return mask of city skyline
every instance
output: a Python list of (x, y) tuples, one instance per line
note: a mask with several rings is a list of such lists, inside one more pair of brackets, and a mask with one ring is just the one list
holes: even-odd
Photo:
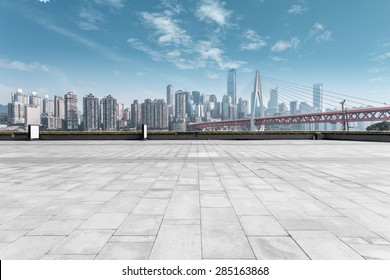
[(252, 84), (254, 70), (258, 69), (264, 75), (301, 84), (325, 83), (327, 89), (389, 103), (389, 63), (390, 31), (385, 28), (389, 22), (387, 15), (390, 8), (388, 1), (376, 1), (372, 3), (354, 3), (352, 8), (349, 3), (336, 1), (321, 3), (310, 1), (284, 1), (254, 0), (239, 4), (233, 1), (206, 0), (200, 1), (173, 1), (165, 0), (146, 3), (117, 0), (103, 1), (22, 1), (18, 2), (2, 0), (0, 4), (1, 37), (0, 56), (0, 104), (8, 102), (10, 92), (18, 88), (50, 95), (64, 95), (68, 90), (83, 95), (90, 93), (101, 96), (112, 95), (129, 105), (132, 99), (157, 98), (164, 95), (166, 85), (172, 83), (176, 89), (196, 90), (221, 97), (226, 94), (226, 73), (229, 68), (237, 68), (237, 98), (250, 99), (251, 90), (246, 89)]

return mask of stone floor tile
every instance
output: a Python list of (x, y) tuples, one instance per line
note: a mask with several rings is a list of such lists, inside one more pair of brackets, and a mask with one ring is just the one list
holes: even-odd
[(328, 231), (338, 236), (347, 237), (378, 237), (375, 233), (371, 231), (347, 217), (322, 217), (315, 220), (324, 227)]
[(353, 259), (357, 260), (363, 258), (343, 242), (334, 235), (327, 231), (289, 231), (290, 235), (295, 241), (305, 252), (311, 259), (324, 260), (338, 260)]
[(42, 258), (46, 254), (54, 247), (60, 243), (65, 237), (55, 236), (23, 236), (4, 248), (0, 249), (0, 260), (34, 260)]
[(6, 229), (4, 230), (0, 230), (0, 243), (8, 243), (16, 241), (18, 239), (31, 230), (10, 230)]
[(114, 232), (113, 230), (75, 230), (50, 252), (50, 254), (55, 255), (74, 255), (78, 254), (85, 255), (94, 255), (98, 254), (108, 241), (111, 237)]
[(201, 213), (201, 219), (202, 229), (208, 229), (221, 230), (234, 229), (238, 230), (242, 229), (242, 228), (236, 215), (233, 208), (202, 208)]
[(97, 191), (93, 193), (84, 198), (82, 201), (108, 201), (110, 200), (118, 194), (118, 191)]
[(113, 243), (154, 243), (156, 236), (154, 235), (147, 235), (131, 236), (127, 236), (113, 235), (108, 242)]
[(297, 245), (291, 237), (249, 237), (249, 241), (252, 248), (255, 254), (257, 259), (266, 260), (304, 260), (309, 259), (302, 249)]
[(122, 223), (128, 215), (129, 214), (123, 213), (97, 213), (93, 215), (87, 220), (82, 224), (80, 225), (79, 229), (117, 229)]
[(162, 225), (153, 247), (150, 257), (150, 259), (186, 259), (193, 260), (202, 258), (200, 226), (198, 225)]
[(84, 220), (49, 220), (28, 233), (28, 235), (46, 235), (50, 236), (63, 235), (68, 235), (72, 233), (78, 226), (84, 222)]
[(389, 260), (390, 258), (390, 245), (382, 245), (362, 244), (350, 244), (350, 245), (355, 251), (366, 259), (375, 260)]
[(199, 192), (197, 191), (174, 191), (172, 196), (171, 198), (171, 202), (198, 202), (199, 200)]
[(167, 199), (141, 199), (132, 211), (131, 213), (137, 215), (163, 215), (165, 212), (168, 205), (169, 200)]
[(199, 202), (173, 202), (171, 201), (168, 206), (168, 208), (165, 214), (164, 219), (180, 219), (178, 220), (187, 219), (200, 219), (200, 209)]
[(288, 236), (288, 234), (282, 226), (278, 222), (274, 217), (270, 216), (240, 216), (239, 218), (242, 226), (247, 236)]
[(115, 235), (156, 235), (160, 227), (163, 216), (153, 215), (135, 215), (131, 214), (126, 218), (115, 233)]
[(149, 258), (149, 255), (153, 245), (153, 243), (107, 243), (106, 245), (98, 255), (95, 259), (102, 260), (144, 260)]
[(319, 223), (316, 219), (312, 218), (308, 219), (279, 219), (278, 221), (286, 230), (291, 231), (324, 231), (326, 230), (324, 226)]
[(229, 199), (226, 194), (216, 194), (202, 193), (200, 196), (201, 207), (230, 207), (232, 206)]
[(255, 215), (253, 216), (262, 215), (270, 215), (270, 213), (258, 199), (256, 198), (251, 199), (231, 198), (231, 202), (238, 216), (245, 215)]
[(43, 260), (94, 260), (96, 257), (96, 255), (53, 255), (47, 254), (40, 259)]
[(247, 238), (242, 230), (216, 230), (202, 229), (202, 239), (203, 259), (254, 259), (255, 257)]

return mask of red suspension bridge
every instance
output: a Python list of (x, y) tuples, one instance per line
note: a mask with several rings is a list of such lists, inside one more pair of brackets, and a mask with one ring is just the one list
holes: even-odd
[[(348, 129), (348, 123), (357, 122), (377, 121), (390, 120), (390, 106), (386, 106), (386, 103), (366, 99), (324, 90), (315, 97), (313, 93), (313, 88), (284, 81), (268, 77), (263, 77), (261, 83), (258, 71), (255, 78), (251, 101), (251, 116), (246, 118), (196, 123), (190, 124), (194, 129), (216, 129), (234, 127), (247, 127), (252, 130), (263, 129), (268, 125), (293, 125), (319, 123), (342, 123), (344, 129)], [(273, 115), (266, 116), (265, 106), (263, 104), (263, 96), (274, 102), (282, 101), (285, 105), (293, 101), (297, 104), (299, 100), (306, 107), (294, 112), (284, 112), (284, 114)], [(308, 104), (312, 104), (312, 110), (317, 109), (317, 112), (303, 113), (300, 111), (307, 111)], [(334, 109), (327, 110), (327, 112), (321, 112), (324, 106)], [(345, 102), (353, 108), (344, 109)], [(315, 103), (320, 104), (321, 108), (315, 108)], [(253, 114), (259, 108), (257, 117)], [(268, 93), (273, 92), (273, 97)], [(339, 110), (335, 109), (339, 106)], [(270, 101), (268, 104), (270, 108)]]
[[(255, 125), (258, 127), (266, 125), (278, 125), (297, 124), (320, 123), (342, 123), (344, 118), (349, 122), (372, 121), (390, 120), (390, 107), (382, 107), (378, 108), (368, 108), (362, 109), (333, 112), (318, 113), (302, 114), (256, 118), (254, 119)], [(198, 123), (192, 124), (192, 127), (199, 129), (244, 126), (250, 127), (251, 118), (247, 118), (245, 119), (229, 120), (221, 121)]]

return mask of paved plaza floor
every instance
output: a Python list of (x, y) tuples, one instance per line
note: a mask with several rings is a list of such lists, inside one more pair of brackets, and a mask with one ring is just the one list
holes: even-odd
[(287, 141), (76, 141), (0, 142), (0, 259), (181, 259), (385, 259), (390, 260), (390, 143), (326, 141)]

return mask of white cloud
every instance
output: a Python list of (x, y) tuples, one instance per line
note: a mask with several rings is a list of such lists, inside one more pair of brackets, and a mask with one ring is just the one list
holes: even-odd
[(245, 32), (244, 32), (243, 36), (246, 41), (247, 42), (242, 43), (240, 47), (241, 50), (257, 50), (262, 48), (266, 46), (267, 45), (266, 41), (253, 30), (250, 29)]
[(293, 37), (290, 41), (285, 41), (281, 40), (274, 44), (271, 49), (273, 53), (274, 52), (282, 52), (288, 49), (294, 48), (295, 49), (299, 45), (300, 41), (297, 37)]
[(218, 74), (214, 73), (207, 73), (207, 77), (210, 79), (219, 79), (220, 77)]
[(45, 3), (45, 4), (50, 2), (50, 0), (38, 0), (38, 2)]
[(79, 13), (80, 20), (79, 23), (79, 27), (84, 30), (99, 30), (99, 24), (104, 21), (104, 15), (99, 11), (91, 7), (87, 8), (86, 7), (82, 7)]
[(326, 29), (325, 26), (317, 22), (317, 23), (314, 24), (314, 26), (310, 32), (310, 36), (314, 37), (315, 38), (317, 42), (321, 43), (322, 42), (327, 42), (332, 40), (332, 32)]
[(381, 76), (379, 77), (373, 78), (368, 81), (370, 82), (378, 82), (383, 80), (385, 79)]
[(179, 27), (177, 21), (173, 19), (169, 16), (165, 14), (143, 12), (139, 14), (146, 25), (155, 29), (159, 37), (157, 41), (161, 44), (170, 44), (172, 43), (178, 45), (186, 45), (191, 43), (191, 38), (184, 29)]
[(199, 41), (196, 49), (200, 55), (200, 58), (205, 61), (213, 61), (218, 65), (220, 69), (235, 68), (237, 68), (246, 63), (240, 61), (232, 61), (224, 59), (223, 54), (224, 53), (222, 49), (213, 46), (211, 42), (207, 41)]
[(191, 48), (191, 46), (183, 50), (174, 49), (170, 50), (164, 49), (156, 50), (139, 40), (131, 37), (128, 42), (133, 48), (143, 52), (150, 56), (153, 60), (166, 62), (174, 64), (178, 69), (202, 69), (209, 65), (216, 65), (218, 69), (237, 68), (245, 64), (245, 62), (239, 61), (233, 61), (225, 57), (222, 49), (213, 46), (212, 42), (206, 41), (201, 41)]
[(227, 10), (224, 8), (225, 4), (225, 2), (221, 2), (218, 0), (202, 0), (202, 1), (195, 14), (200, 20), (208, 22), (214, 22), (221, 26), (223, 26), (227, 24), (227, 20), (228, 20), (232, 13), (231, 11)]
[(175, 0), (162, 0), (161, 3), (162, 4), (164, 8), (169, 9), (164, 13), (171, 14), (179, 14), (184, 11), (185, 11), (184, 7), (178, 2)]
[(286, 61), (286, 59), (282, 57), (278, 56), (272, 56), (270, 57), (273, 61), (277, 62), (284, 61)]
[(390, 59), (390, 52), (387, 52), (383, 54), (377, 56), (370, 60), (378, 62), (382, 64), (387, 60)]
[(389, 68), (380, 68), (374, 67), (376, 68), (372, 68), (368, 70), (368, 72), (373, 73), (379, 73), (387, 70)]
[(124, 5), (125, 0), (93, 0), (93, 2), (99, 5), (103, 5), (112, 7), (117, 8), (122, 8)]
[(13, 70), (23, 71), (28, 72), (32, 72), (36, 71), (43, 72), (47, 73), (51, 71), (50, 67), (46, 65), (41, 64), (37, 62), (29, 63), (22, 62), (18, 61), (14, 61), (4, 60), (0, 59), (0, 67), (3, 68)]
[(287, 9), (287, 13), (291, 14), (298, 15), (302, 14), (308, 10), (308, 9), (304, 7), (301, 5), (293, 5), (288, 11)]
[(149, 55), (154, 60), (158, 61), (162, 61), (164, 56), (160, 53), (154, 50), (150, 47), (144, 43), (137, 39), (133, 38), (130, 38), (126, 41), (135, 49), (141, 51)]

